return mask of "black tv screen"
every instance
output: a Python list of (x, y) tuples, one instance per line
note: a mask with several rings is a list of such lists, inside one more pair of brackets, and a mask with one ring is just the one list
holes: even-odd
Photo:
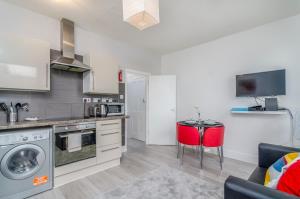
[(286, 83), (285, 70), (275, 70), (277, 71), (272, 71), (257, 73), (238, 75), (236, 77), (236, 96), (239, 97), (251, 97), (266, 96), (270, 96), (285, 95), (286, 93)]

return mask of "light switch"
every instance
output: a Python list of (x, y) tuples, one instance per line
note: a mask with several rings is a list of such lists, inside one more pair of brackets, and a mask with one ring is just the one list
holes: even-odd
[(124, 99), (124, 95), (120, 95), (120, 99), (123, 100)]

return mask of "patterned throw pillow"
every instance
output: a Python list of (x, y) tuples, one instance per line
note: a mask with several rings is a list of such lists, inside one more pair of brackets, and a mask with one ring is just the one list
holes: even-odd
[(292, 164), (282, 176), (279, 181), (277, 187), (278, 190), (300, 197), (300, 161), (299, 159), (294, 163)]
[(264, 185), (271, 188), (276, 189), (277, 187), (278, 182), (280, 178), (289, 166), (290, 166), (298, 160), (300, 159), (300, 153), (289, 153), (276, 161), (274, 164), (269, 167), (266, 173)]

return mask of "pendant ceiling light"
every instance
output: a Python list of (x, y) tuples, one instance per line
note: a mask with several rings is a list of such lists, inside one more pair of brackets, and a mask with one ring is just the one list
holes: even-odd
[(143, 30), (147, 28), (157, 24), (160, 22), (159, 15), (159, 0), (123, 0), (123, 20), (134, 26), (140, 30)]

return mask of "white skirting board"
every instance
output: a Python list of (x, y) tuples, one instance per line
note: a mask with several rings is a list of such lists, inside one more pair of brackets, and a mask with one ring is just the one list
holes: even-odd
[(224, 157), (225, 157), (238, 160), (254, 164), (257, 164), (258, 158), (258, 154), (256, 155), (245, 153), (243, 153), (224, 148)]
[(58, 176), (54, 178), (54, 186), (55, 188), (71, 182), (94, 174), (98, 172), (103, 171), (110, 168), (115, 167), (120, 165), (120, 159), (116, 159), (111, 161), (96, 165), (70, 173), (64, 175)]
[(127, 146), (122, 146), (122, 153), (128, 152), (127, 151)]

